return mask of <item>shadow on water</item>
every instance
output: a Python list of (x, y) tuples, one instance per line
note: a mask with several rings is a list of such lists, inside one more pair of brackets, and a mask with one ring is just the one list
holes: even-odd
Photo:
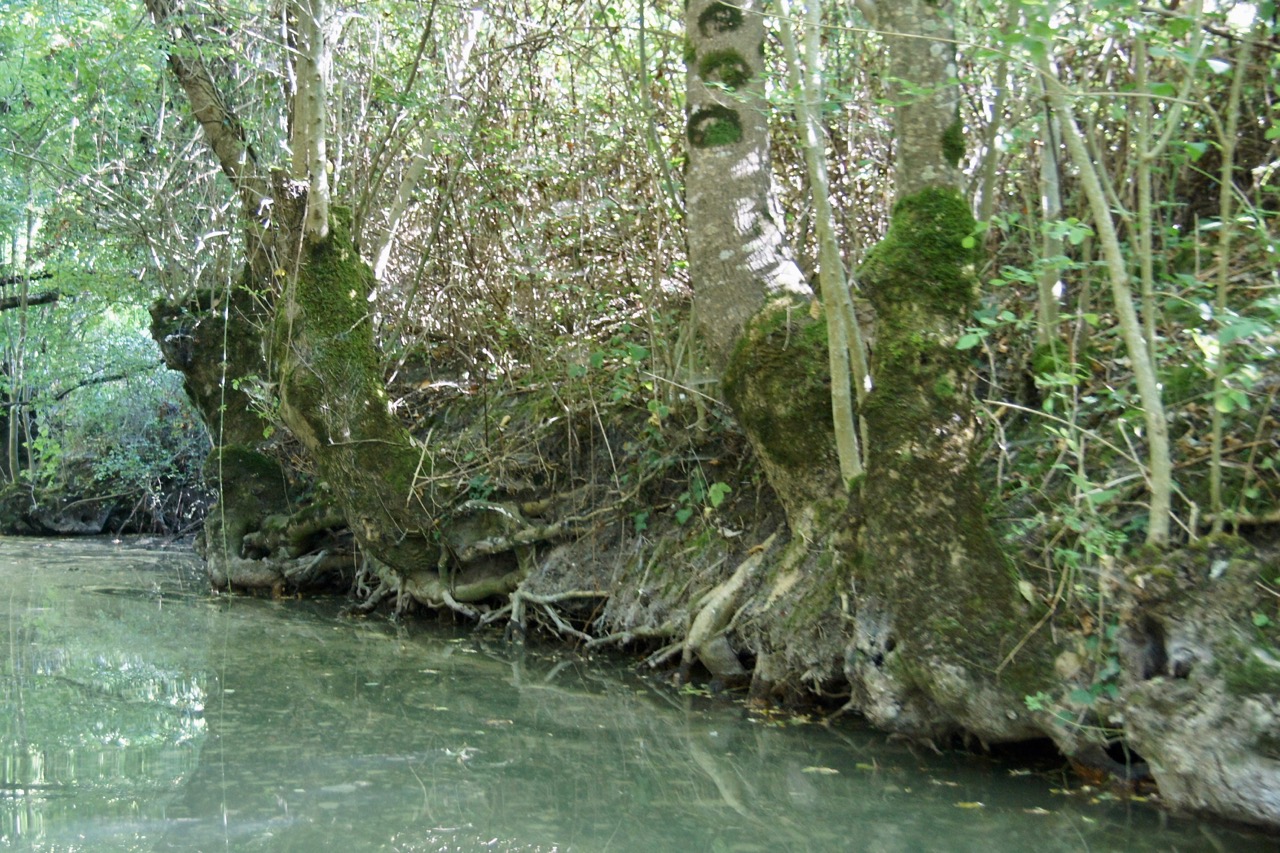
[(460, 631), (337, 619), (337, 601), (290, 603), (209, 597), (191, 559), (106, 543), (0, 540), (0, 605), (5, 621), (0, 693), (0, 845), (30, 850), (582, 850), (831, 851), (1274, 850), (1275, 839), (1163, 815), (1149, 806), (1070, 790), (1058, 774), (1030, 774), (965, 755), (924, 755), (853, 725), (827, 728), (780, 716), (755, 714), (639, 679), (614, 661), (510, 647)]

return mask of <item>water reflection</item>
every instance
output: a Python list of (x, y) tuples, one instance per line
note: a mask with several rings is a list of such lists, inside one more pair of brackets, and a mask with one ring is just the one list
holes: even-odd
[(1274, 849), (1274, 841), (1204, 823), (1173, 821), (1140, 804), (1093, 802), (1088, 795), (1054, 793), (1061, 780), (1023, 775), (964, 756), (924, 756), (876, 734), (757, 715), (640, 680), (607, 662), (511, 648), (464, 633), (338, 620), (334, 602), (283, 603), (206, 597), (187, 560), (133, 552), (105, 543), (42, 543), (2, 540), (0, 546), (5, 631), (0, 716), (3, 764), (0, 835), (9, 846), (39, 850), (531, 850), (894, 851)]

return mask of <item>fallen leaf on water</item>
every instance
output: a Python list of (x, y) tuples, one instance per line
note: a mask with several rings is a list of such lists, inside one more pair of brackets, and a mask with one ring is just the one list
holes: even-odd
[(876, 771), (878, 768), (873, 764), (862, 762), (860, 762), (855, 765), (856, 769), (860, 770), (869, 771)]
[(1052, 814), (1052, 812), (1041, 807), (1036, 807), (1032, 808), (1026, 808), (1022, 811), (1027, 814), (1043, 816)]
[(980, 809), (985, 808), (984, 802), (976, 801), (968, 801), (966, 802), (959, 802), (955, 803), (956, 808), (971, 809)]
[(819, 766), (811, 766), (803, 768), (802, 772), (807, 773), (827, 775), (836, 775), (840, 772), (834, 768)]

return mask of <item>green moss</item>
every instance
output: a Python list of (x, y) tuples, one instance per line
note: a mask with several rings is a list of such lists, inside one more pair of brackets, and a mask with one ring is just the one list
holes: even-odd
[(968, 206), (957, 190), (941, 187), (930, 187), (895, 203), (888, 232), (883, 240), (872, 249), (859, 273), (877, 307), (886, 306), (891, 313), (897, 307), (917, 305), (949, 318), (968, 316), (976, 295), (975, 263), (977, 259), (976, 249), (965, 247), (965, 239), (973, 234), (975, 222)]
[(952, 167), (958, 167), (965, 154), (965, 145), (963, 124), (958, 114), (956, 119), (947, 127), (943, 134), (942, 141), (942, 153)]
[(741, 121), (736, 111), (721, 105), (713, 105), (698, 110), (690, 116), (687, 127), (687, 134), (690, 144), (697, 148), (711, 148), (736, 144), (743, 136)]
[(405, 430), (388, 409), (367, 300), (374, 283), (372, 273), (356, 251), (350, 234), (349, 213), (335, 208), (328, 237), (306, 244), (306, 261), (290, 293), (283, 294), (274, 329), (273, 356), (278, 366), (282, 419), (314, 454), (321, 473), (362, 543), (387, 564), (401, 571), (419, 570), (430, 557), (420, 535), (412, 533), (423, 526), (410, 498), (420, 452), (414, 449)]
[(934, 382), (933, 392), (935, 397), (945, 400), (955, 396), (957, 391), (954, 379), (950, 374), (944, 374), (936, 378)]
[(739, 29), (743, 22), (743, 12), (738, 6), (723, 2), (713, 2), (698, 17), (697, 25), (699, 32), (703, 38), (709, 38)]
[(834, 441), (831, 411), (826, 326), (791, 304), (768, 307), (755, 317), (739, 340), (724, 376), (725, 395), (746, 430), (754, 436), (774, 462), (803, 469), (826, 461)]
[(1226, 685), (1229, 691), (1236, 695), (1270, 694), (1280, 697), (1280, 650), (1273, 648), (1262, 650), (1251, 650), (1245, 653), (1241, 661), (1225, 669), (1224, 674)]
[(744, 57), (736, 50), (729, 48), (710, 51), (703, 56), (698, 64), (698, 75), (706, 82), (721, 83), (731, 89), (739, 88), (751, 79), (753, 72)]
[(231, 445), (214, 448), (207, 457), (204, 472), (205, 481), (212, 487), (220, 488), (224, 482), (241, 486), (249, 481), (274, 488), (281, 488), (285, 478), (278, 461), (249, 447)]

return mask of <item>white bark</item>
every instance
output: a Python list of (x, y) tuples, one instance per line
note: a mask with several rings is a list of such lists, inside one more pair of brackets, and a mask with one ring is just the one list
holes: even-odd
[(690, 275), (695, 284), (695, 315), (712, 359), (723, 367), (748, 320), (771, 298), (786, 297), (807, 301), (812, 294), (780, 227), (771, 185), (770, 155), (761, 48), (764, 39), (763, 0), (748, 0), (732, 4), (715, 0), (690, 0), (686, 13), (686, 32), (695, 53), (687, 71), (688, 159), (686, 190)]
[(306, 238), (317, 240), (327, 237), (329, 227), (330, 191), (327, 149), (327, 115), (328, 79), (331, 69), (331, 50), (326, 33), (328, 12), (325, 0), (298, 0), (293, 6), (297, 32), (296, 87), (293, 111), (293, 175), (295, 179), (306, 181), (308, 185), (307, 209), (303, 227)]

